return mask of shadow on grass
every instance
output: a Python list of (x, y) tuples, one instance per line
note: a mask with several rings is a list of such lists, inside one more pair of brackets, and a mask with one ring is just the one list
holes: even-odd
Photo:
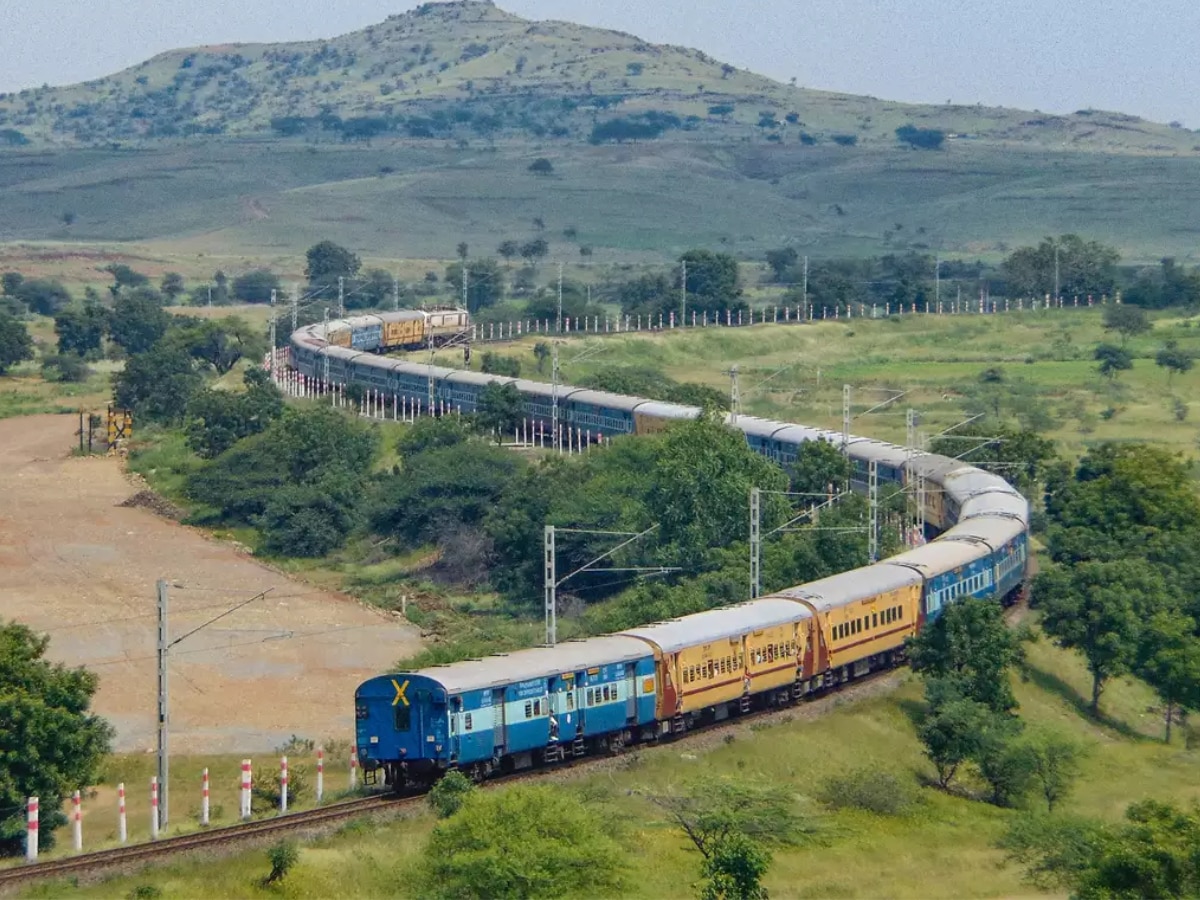
[(1070, 705), (1084, 719), (1113, 731), (1124, 737), (1143, 742), (1152, 742), (1153, 738), (1132, 728), (1126, 723), (1102, 714), (1094, 715), (1090, 706), (1090, 698), (1086, 698), (1056, 674), (1027, 663), (1022, 670), (1022, 676), (1043, 691), (1058, 696)]

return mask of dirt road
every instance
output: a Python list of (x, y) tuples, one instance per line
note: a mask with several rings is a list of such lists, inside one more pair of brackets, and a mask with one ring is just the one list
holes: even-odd
[(202, 753), (265, 752), (295, 734), (316, 739), (352, 737), (354, 686), (420, 646), (416, 630), (348, 599), (297, 583), (241, 555), (231, 547), (141, 509), (118, 506), (135, 492), (116, 459), (69, 457), (76, 422), (72, 416), (41, 416), (0, 420), (0, 619), (16, 619), (51, 635), (50, 655), (58, 661), (91, 667), (101, 678), (94, 707), (118, 729), (117, 750), (151, 750), (156, 738), (156, 579), (170, 582), (170, 637), (180, 637), (237, 603), (270, 588), (269, 594), (184, 640), (171, 650), (170, 677), (172, 751)]

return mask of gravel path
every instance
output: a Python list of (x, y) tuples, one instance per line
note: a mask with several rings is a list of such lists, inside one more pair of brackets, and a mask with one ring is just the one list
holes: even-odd
[(175, 639), (257, 592), (270, 589), (267, 595), (177, 645), (170, 666), (173, 753), (265, 753), (294, 734), (319, 739), (352, 737), (352, 694), (357, 683), (419, 647), (419, 632), (349, 598), (295, 582), (195, 530), (183, 527), (143, 508), (120, 506), (138, 492), (115, 458), (70, 458), (77, 421), (75, 416), (38, 416), (0, 421), (0, 619), (16, 619), (51, 635), (50, 655), (58, 661), (91, 667), (102, 679), (94, 707), (118, 728), (117, 750), (150, 750), (154, 744), (155, 710), (156, 579), (172, 582), (170, 632)]

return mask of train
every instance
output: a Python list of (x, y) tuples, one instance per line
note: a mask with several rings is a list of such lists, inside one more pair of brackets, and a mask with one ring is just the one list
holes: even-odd
[[(908, 486), (924, 478), (924, 515), (932, 540), (877, 563), (733, 605), (609, 635), (408, 672), (389, 673), (364, 681), (355, 692), (355, 739), (360, 764), (393, 789), (419, 788), (456, 769), (479, 778), (667, 738), (756, 709), (795, 703), (849, 681), (904, 662), (906, 642), (950, 605), (967, 597), (1009, 599), (1022, 591), (1028, 568), (1029, 503), (1002, 477), (960, 461), (863, 437), (745, 415), (727, 416), (726, 425), (742, 432), (751, 448), (783, 466), (793, 461), (806, 441), (823, 440), (842, 448), (852, 462), (852, 487), (865, 490), (873, 466), (880, 484)], [(591, 390), (464, 371), (388, 358), (354, 342), (357, 319), (309, 326), (292, 334), (292, 364), (308, 377), (340, 384), (355, 382), (404, 398), (416, 410), (429, 401), (430, 383), (441, 408), (473, 413), (480, 393), (488, 383), (513, 384), (525, 398), (528, 418), (547, 427), (557, 394), (560, 427), (586, 428), (609, 438), (652, 433), (701, 414), (699, 408)], [(328, 336), (348, 327), (350, 342), (334, 343)], [(380, 314), (385, 338), (392, 314)]]
[(380, 353), (387, 350), (424, 348), (432, 344), (440, 346), (465, 336), (469, 332), (470, 320), (467, 310), (459, 308), (427, 310), (405, 310), (379, 314), (366, 314), (330, 321), (319, 326), (323, 340), (334, 346), (354, 351)]

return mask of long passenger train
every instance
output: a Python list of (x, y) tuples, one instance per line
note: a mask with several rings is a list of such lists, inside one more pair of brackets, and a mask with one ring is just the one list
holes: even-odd
[[(920, 476), (926, 478), (925, 519), (937, 539), (887, 560), (747, 602), (605, 636), (369, 679), (355, 692), (356, 742), (360, 762), (395, 787), (426, 784), (453, 768), (479, 777), (679, 734), (700, 723), (728, 718), (756, 707), (786, 704), (903, 660), (905, 642), (948, 605), (965, 597), (1006, 598), (1020, 590), (1027, 570), (1029, 507), (1024, 497), (1000, 477), (954, 460), (860, 437), (741, 415), (728, 424), (744, 433), (751, 448), (783, 465), (793, 460), (804, 441), (825, 440), (844, 447), (854, 466), (853, 483), (862, 488), (873, 461), (880, 482), (900, 485)], [(428, 403), (431, 378), (435, 403), (470, 414), (488, 382), (513, 383), (526, 398), (528, 417), (546, 427), (552, 421), (552, 385), (408, 362), (378, 355), (388, 344), (389, 327), (413, 314), (401, 312), (308, 326), (291, 335), (293, 365), (307, 376), (342, 384), (354, 382), (402, 397), (416, 409)], [(559, 424), (612, 436), (655, 432), (673, 421), (696, 418), (698, 408), (559, 385)]]

